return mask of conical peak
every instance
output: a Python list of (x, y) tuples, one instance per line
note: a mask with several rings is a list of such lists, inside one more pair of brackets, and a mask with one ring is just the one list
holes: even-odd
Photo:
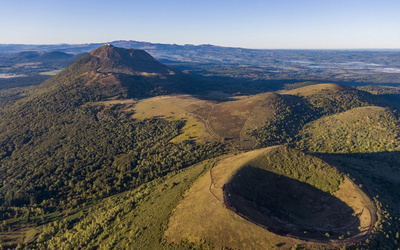
[(145, 51), (144, 50), (136, 49), (127, 49), (116, 47), (110, 44), (106, 44), (106, 45), (100, 47), (94, 50), (90, 53), (90, 55), (97, 57), (101, 59), (112, 59), (125, 60), (146, 61), (152, 61), (152, 62), (156, 61), (152, 56)]

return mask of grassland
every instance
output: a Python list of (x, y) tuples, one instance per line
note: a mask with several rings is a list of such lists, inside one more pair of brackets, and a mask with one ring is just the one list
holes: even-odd
[(199, 142), (207, 142), (216, 140), (209, 132), (206, 127), (203, 117), (198, 116), (195, 111), (206, 109), (205, 113), (211, 109), (213, 102), (198, 99), (188, 95), (176, 95), (174, 96), (163, 96), (146, 99), (138, 101), (133, 110), (135, 112), (132, 117), (136, 119), (144, 119), (156, 116), (157, 117), (162, 117), (168, 119), (183, 119), (186, 121), (185, 125), (181, 130), (180, 135), (174, 138), (172, 142), (178, 142), (186, 140), (195, 140)]
[[(200, 143), (209, 142), (221, 142), (235, 149), (244, 150), (248, 150), (254, 148), (257, 143), (256, 139), (250, 135), (252, 131), (263, 126), (268, 121), (273, 119), (279, 112), (276, 102), (280, 100), (280, 96), (274, 93), (270, 92), (246, 97), (233, 97), (233, 100), (219, 102), (212, 100), (203, 100), (191, 95), (173, 95), (161, 96), (139, 100), (113, 100), (89, 103), (84, 105), (89, 106), (103, 105), (113, 109), (117, 108), (132, 114), (131, 118), (138, 119), (145, 119), (154, 117), (158, 117), (173, 120), (177, 120), (181, 119), (185, 121), (185, 126), (180, 130), (180, 134), (170, 142), (180, 142), (186, 140), (193, 140)], [(226, 95), (223, 99), (227, 99)]]
[(273, 101), (279, 97), (273, 93), (265, 93), (250, 97), (246, 99), (239, 100), (220, 103), (214, 106), (209, 116), (209, 121), (210, 129), (212, 130), (222, 138), (227, 141), (236, 145), (241, 149), (251, 149), (255, 144), (255, 140), (249, 136), (249, 132), (264, 124), (264, 122), (272, 117), (274, 113), (273, 105)]

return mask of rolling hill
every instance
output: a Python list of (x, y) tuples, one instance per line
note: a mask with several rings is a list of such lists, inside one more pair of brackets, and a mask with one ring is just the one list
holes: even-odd
[(256, 140), (250, 136), (250, 132), (259, 127), (263, 126), (265, 122), (273, 119), (274, 115), (277, 111), (276, 106), (272, 105), (281, 97), (279, 95), (271, 92), (251, 96), (241, 97), (239, 100), (233, 99), (229, 101), (219, 102), (201, 99), (195, 96), (185, 95), (178, 95), (158, 97), (141, 100), (137, 102), (132, 110), (135, 112), (132, 117), (141, 119), (156, 116), (167, 118), (184, 119), (187, 121), (182, 130), (183, 133), (173, 140), (180, 140), (187, 139), (214, 142), (221, 142), (233, 148), (243, 150), (247, 150), (256, 147)]
[(39, 86), (26, 90), (23, 95), (0, 102), (0, 239), (2, 248), (53, 249), (323, 249), (394, 249), (399, 246), (400, 191), (399, 174), (399, 120), (395, 101), (372, 93), (334, 84), (311, 85), (278, 93), (269, 92), (246, 96), (232, 96), (225, 93), (207, 92), (209, 84), (160, 63), (145, 51), (104, 45), (87, 54)]
[[(366, 153), (388, 151), (399, 151), (400, 144), (399, 139), (400, 135), (399, 122), (395, 115), (389, 110), (385, 108), (373, 106), (366, 106), (352, 109), (348, 111), (334, 115), (321, 118), (306, 125), (299, 133), (300, 138), (298, 144), (299, 148), (311, 150), (316, 152), (339, 153)], [(334, 144), (329, 142), (334, 141)]]

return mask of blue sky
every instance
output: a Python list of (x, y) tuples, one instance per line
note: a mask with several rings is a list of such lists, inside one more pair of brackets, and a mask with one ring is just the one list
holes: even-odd
[(242, 1), (236, 0), (133, 0), (129, 1), (115, 0), (106, 1), (102, 0), (0, 0), (0, 43), (50, 44), (59, 43), (88, 43), (118, 40), (134, 40), (158, 43), (195, 44), (210, 44), (235, 47), (277, 49), (342, 49), (377, 48), (400, 48), (400, 0), (392, 0), (261, 0), (257, 1), (251, 0)]

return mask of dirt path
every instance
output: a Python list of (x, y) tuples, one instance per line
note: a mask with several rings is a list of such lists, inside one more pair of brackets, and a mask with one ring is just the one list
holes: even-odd
[(373, 227), (373, 216), (369, 208), (367, 207), (363, 207), (369, 212), (370, 216), (370, 224), (368, 229), (365, 233), (365, 234), (357, 236), (352, 238), (341, 240), (337, 240), (325, 241), (315, 240), (299, 237), (291, 235), (289, 234), (284, 236), (311, 242), (328, 244), (330, 245), (347, 243), (358, 243), (358, 242), (366, 240), (370, 235)]
[(218, 162), (214, 162), (213, 166), (211, 167), (209, 172), (210, 176), (211, 182), (210, 181), (209, 191), (219, 202), (223, 203), (223, 201), (218, 198), (212, 191), (211, 189), (213, 184), (212, 170), (214, 166), (219, 162), (217, 161)]
[[(254, 108), (253, 108), (245, 121), (239, 132), (239, 148), (243, 150), (243, 147), (242, 142), (244, 142), (246, 134), (245, 136), (245, 132), (244, 129), (246, 125), (246, 124), (249, 120), (253, 116), (255, 111), (254, 112)], [(246, 136), (249, 138), (252, 138), (248, 136)]]
[(210, 121), (211, 115), (215, 106), (216, 105), (212, 105), (208, 115), (206, 119), (205, 120), (203, 119), (204, 122), (207, 130), (208, 130), (211, 135), (219, 141), (223, 140), (222, 139), (221, 136), (220, 136), (213, 130), (211, 125), (209, 121)]
[[(341, 244), (357, 243), (365, 240), (370, 236), (373, 226), (373, 216), (369, 208), (368, 207), (364, 207), (363, 212), (365, 208), (369, 212), (370, 216), (370, 223), (368, 229), (364, 234), (355, 236), (355, 237), (350, 238), (341, 240), (317, 240), (309, 238), (302, 237), (296, 236), (289, 234), (278, 234), (278, 235), (291, 238), (309, 242), (326, 244), (330, 245)], [(269, 228), (252, 220), (246, 216), (238, 212), (237, 212), (236, 208), (232, 206), (226, 198), (225, 193), (224, 194), (224, 200), (223, 202), (225, 206), (225, 208), (230, 210), (242, 218), (260, 227), (269, 231), (270, 231)], [(215, 195), (213, 196), (218, 199), (220, 201)]]
[(192, 111), (190, 111), (187, 109), (183, 107), (181, 107), (181, 108), (194, 117), (202, 121), (203, 122), (208, 133), (217, 141), (221, 141), (222, 139), (212, 128), (209, 122), (211, 115), (215, 105), (211, 105), (211, 108), (209, 112), (208, 113), (207, 118), (204, 118), (201, 116)]

